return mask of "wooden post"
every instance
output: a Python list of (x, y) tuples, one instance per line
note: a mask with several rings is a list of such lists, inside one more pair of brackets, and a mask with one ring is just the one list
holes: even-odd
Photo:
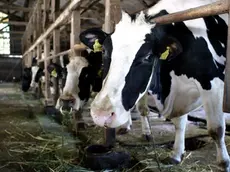
[[(105, 17), (104, 30), (106, 33), (110, 33), (114, 30), (115, 24), (116, 24), (120, 21), (121, 17), (121, 13), (120, 0), (105, 0)], [(104, 139), (105, 145), (109, 147), (113, 147), (115, 145), (116, 137), (116, 130), (111, 128), (106, 128), (104, 132)]]
[[(38, 53), (36, 53), (38, 61), (37, 59), (37, 65), (39, 65), (39, 61), (41, 58), (41, 44), (38, 44), (36, 48), (37, 52)], [(41, 98), (42, 94), (41, 82), (37, 82), (40, 83), (38, 85), (37, 94), (37, 98)]]
[[(53, 103), (50, 98), (51, 98), (50, 87), (49, 80), (50, 82), (50, 76), (48, 71), (47, 68), (49, 64), (49, 61), (47, 60), (44, 61), (45, 75), (45, 100), (46, 106), (49, 106), (53, 104)], [(44, 42), (43, 40), (44, 44), (44, 58), (46, 59), (50, 54), (50, 40), (47, 38), (45, 38)]]
[(30, 68), (32, 65), (32, 53), (33, 55), (32, 51), (28, 54), (27, 58), (29, 59), (27, 61), (29, 62), (27, 63)]
[(37, 38), (41, 35), (42, 27), (42, 15), (41, 4), (42, 4), (41, 0), (38, 0), (37, 3), (38, 3), (37, 6), (37, 14), (36, 12), (37, 18), (37, 22), (36, 20), (37, 24), (37, 29), (36, 27), (37, 31)]
[(37, 54), (38, 62), (41, 58), (41, 45), (39, 43), (37, 46)]
[[(230, 113), (230, 26), (228, 26), (228, 31), (227, 48), (227, 56), (226, 60), (225, 75), (224, 94), (223, 103), (223, 112), (228, 113)], [(229, 8), (228, 23), (230, 22), (230, 7)], [(229, 4), (230, 5), (230, 0), (228, 0)]]
[[(53, 45), (54, 55), (58, 54), (60, 51), (60, 30), (61, 29), (57, 28), (53, 31)], [(51, 1), (52, 9), (52, 13), (53, 21), (54, 23), (58, 15), (58, 13), (60, 9), (60, 1), (58, 0), (53, 0)], [(54, 78), (53, 81), (53, 85), (55, 92), (54, 98), (54, 102), (56, 102), (59, 96), (59, 89), (58, 78)], [(57, 58), (53, 58), (52, 62), (57, 63)]]
[(71, 27), (70, 42), (70, 46), (72, 50), (73, 55), (80, 55), (80, 52), (79, 51), (75, 51), (73, 47), (75, 46), (73, 45), (80, 43), (79, 37), (80, 31), (81, 22), (80, 21), (80, 10), (74, 10), (73, 12), (72, 10), (71, 19)]

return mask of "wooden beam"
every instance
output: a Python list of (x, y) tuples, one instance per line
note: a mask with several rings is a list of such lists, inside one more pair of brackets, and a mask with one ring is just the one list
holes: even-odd
[[(46, 104), (48, 104), (48, 101), (49, 103), (51, 96), (49, 80), (50, 82), (50, 76), (48, 71), (47, 68), (49, 64), (49, 61), (47, 60), (46, 59), (44, 63), (45, 73), (45, 94)], [(47, 38), (43, 41), (44, 45), (44, 58), (47, 58), (49, 56), (50, 52), (50, 40)]]
[[(54, 55), (58, 54), (60, 51), (60, 30), (61, 29), (57, 28), (53, 31), (53, 45)], [(54, 23), (59, 14), (60, 8), (60, 0), (53, 0), (51, 1), (52, 17)], [(59, 89), (58, 78), (53, 78), (53, 86), (55, 91), (54, 98), (54, 102), (57, 102), (58, 99), (60, 94), (59, 91)], [(58, 61), (58, 59), (56, 58), (54, 58), (52, 59), (54, 63), (57, 63)]]
[(24, 31), (0, 31), (0, 33), (4, 33), (17, 34), (24, 34)]
[(152, 22), (162, 24), (166, 24), (175, 22), (179, 22), (193, 19), (210, 16), (213, 15), (217, 15), (221, 14), (228, 13), (229, 9), (229, 5), (227, 0), (222, 0), (211, 4), (205, 5), (199, 7), (193, 8), (179, 12), (174, 13), (166, 15), (152, 19)]
[[(39, 63), (44, 62), (46, 60), (50, 60), (61, 56), (69, 54), (72, 50), (73, 48), (68, 50), (67, 50), (59, 53), (55, 55), (52, 55), (48, 57), (44, 60), (44, 59), (39, 60)], [(74, 49), (77, 51), (82, 51), (87, 49), (87, 47), (83, 44), (78, 44), (74, 45)]]
[(38, 3), (37, 6), (36, 17), (37, 15), (37, 29), (36, 27), (38, 38), (41, 34), (42, 30), (42, 15), (41, 4), (41, 0), (38, 0), (37, 3)]
[[(228, 31), (227, 48), (227, 54), (225, 70), (224, 90), (223, 105), (223, 112), (228, 113), (230, 113), (230, 26), (228, 26)], [(230, 23), (230, 9), (229, 7), (228, 23)], [(228, 1), (230, 5), (230, 0), (228, 0)]]
[[(115, 25), (116, 24), (120, 21), (121, 17), (121, 13), (120, 0), (105, 0), (105, 21), (103, 30), (107, 33), (111, 33), (114, 29)], [(104, 139), (105, 145), (109, 147), (113, 147), (115, 145), (116, 137), (116, 130), (113, 128), (106, 128), (104, 131)]]
[(9, 10), (21, 11), (25, 12), (29, 12), (33, 9), (32, 8), (28, 8), (22, 7), (15, 5), (0, 5), (0, 9)]
[(59, 16), (53, 24), (51, 25), (50, 26), (46, 31), (46, 32), (42, 34), (30, 48), (25, 52), (23, 56), (24, 56), (31, 50), (32, 50), (48, 36), (49, 36), (52, 31), (56, 28), (64, 21), (65, 21), (66, 18), (71, 14), (72, 10), (76, 8), (79, 4), (82, 1), (80, 0), (73, 0), (69, 5)]
[(71, 19), (71, 27), (70, 42), (70, 48), (73, 48), (73, 53), (76, 55), (80, 55), (80, 52), (79, 51), (75, 51), (73, 47), (75, 46), (73, 45), (80, 43), (79, 37), (80, 33), (80, 28), (81, 24), (80, 19), (80, 11), (78, 10), (74, 10), (73, 12), (72, 10)]
[(0, 23), (4, 24), (13, 25), (20, 26), (24, 26), (28, 24), (28, 22), (18, 21), (10, 21), (6, 22), (0, 22)]

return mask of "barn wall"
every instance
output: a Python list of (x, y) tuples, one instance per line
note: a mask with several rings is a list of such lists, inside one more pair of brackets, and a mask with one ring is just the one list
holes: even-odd
[[(22, 34), (18, 34), (12, 33), (10, 35), (11, 40), (10, 38), (10, 47), (11, 55), (22, 55), (22, 53), (21, 46), (22, 48), (21, 42), (21, 38)], [(24, 29), (25, 31), (24, 26), (17, 26), (11, 25), (10, 27), (10, 31), (24, 31)]]
[(0, 81), (7, 82), (12, 82), (14, 76), (16, 79), (16, 81), (20, 81), (21, 77), (22, 67), (22, 59), (20, 58), (12, 58), (0, 56)]

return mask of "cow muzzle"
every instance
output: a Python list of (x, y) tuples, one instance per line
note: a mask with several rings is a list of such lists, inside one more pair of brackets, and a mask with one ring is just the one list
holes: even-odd
[(62, 114), (67, 114), (65, 113), (71, 114), (73, 110), (73, 107), (75, 103), (76, 99), (72, 96), (61, 96), (60, 99), (60, 110)]

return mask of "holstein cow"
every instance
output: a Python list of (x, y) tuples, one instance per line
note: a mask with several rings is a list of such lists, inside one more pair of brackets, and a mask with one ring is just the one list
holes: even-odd
[[(70, 59), (70, 63), (67, 66), (67, 76), (65, 85), (62, 94), (57, 101), (56, 105), (56, 109), (60, 109), (62, 106), (62, 110), (70, 111), (71, 108), (77, 111), (81, 110), (88, 101), (91, 95), (95, 94), (101, 90), (103, 78), (108, 74), (104, 70), (104, 65), (102, 58), (102, 54), (100, 46), (100, 43), (98, 43), (98, 47), (95, 46), (89, 47), (91, 49), (88, 56), (86, 52), (82, 53), (81, 56), (77, 56)], [(132, 128), (128, 123), (118, 130), (117, 134), (125, 134)], [(81, 36), (85, 36), (83, 31), (81, 35), (80, 33), (80, 39), (84, 39)], [(81, 116), (78, 117), (81, 118)]]
[(32, 67), (26, 67), (23, 69), (22, 82), (22, 91), (26, 92), (28, 91), (30, 87), (34, 87), (37, 82), (38, 82), (42, 75), (44, 75), (43, 70), (44, 69), (39, 68), (37, 65), (37, 60), (34, 58), (33, 57), (32, 63)]
[(67, 76), (65, 84), (62, 95), (59, 98), (56, 105), (56, 109), (60, 109), (61, 105), (63, 109), (64, 110), (70, 110), (70, 108), (72, 108), (77, 111), (81, 109), (88, 100), (89, 100), (91, 91), (91, 87), (94, 92), (98, 92), (101, 87), (102, 83), (101, 70), (101, 64), (102, 56), (101, 52), (91, 52), (90, 54), (85, 57), (79, 56), (74, 57), (70, 58), (70, 63), (66, 66), (67, 70)]
[(61, 95), (65, 84), (67, 75), (67, 71), (66, 67), (69, 62), (69, 60), (68, 56), (61, 56), (60, 59), (60, 64), (55, 63), (51, 62), (48, 66), (47, 69), (50, 74), (51, 77), (56, 78), (57, 78), (60, 91), (59, 89), (59, 91)]
[(226, 171), (230, 171), (229, 157), (225, 143), (225, 120), (223, 115), (222, 106), (224, 79), (224, 75), (226, 56), (227, 24), (227, 15), (219, 15), (181, 22), (164, 25), (159, 25), (150, 21), (155, 17), (204, 5), (214, 2), (213, 0), (162, 0), (146, 11), (130, 17), (127, 13), (123, 12), (121, 21), (116, 25), (114, 33), (110, 34), (106, 34), (102, 30), (94, 29), (85, 32), (85, 42), (93, 42), (96, 38), (103, 43), (104, 58), (110, 63), (107, 76), (104, 80), (102, 89), (97, 95), (91, 105), (91, 115), (95, 123), (100, 126), (105, 126), (115, 128), (120, 126), (130, 120), (130, 111), (137, 102), (141, 102), (139, 108), (144, 115), (147, 109), (146, 102), (146, 96), (149, 92), (154, 99), (158, 110), (163, 115), (171, 119), (175, 126), (175, 139), (173, 152), (171, 158), (172, 162), (178, 163), (181, 162), (185, 149), (185, 132), (187, 117), (187, 113), (203, 105), (207, 116), (207, 125), (209, 133), (216, 143), (217, 157), (217, 161), (224, 167)]

